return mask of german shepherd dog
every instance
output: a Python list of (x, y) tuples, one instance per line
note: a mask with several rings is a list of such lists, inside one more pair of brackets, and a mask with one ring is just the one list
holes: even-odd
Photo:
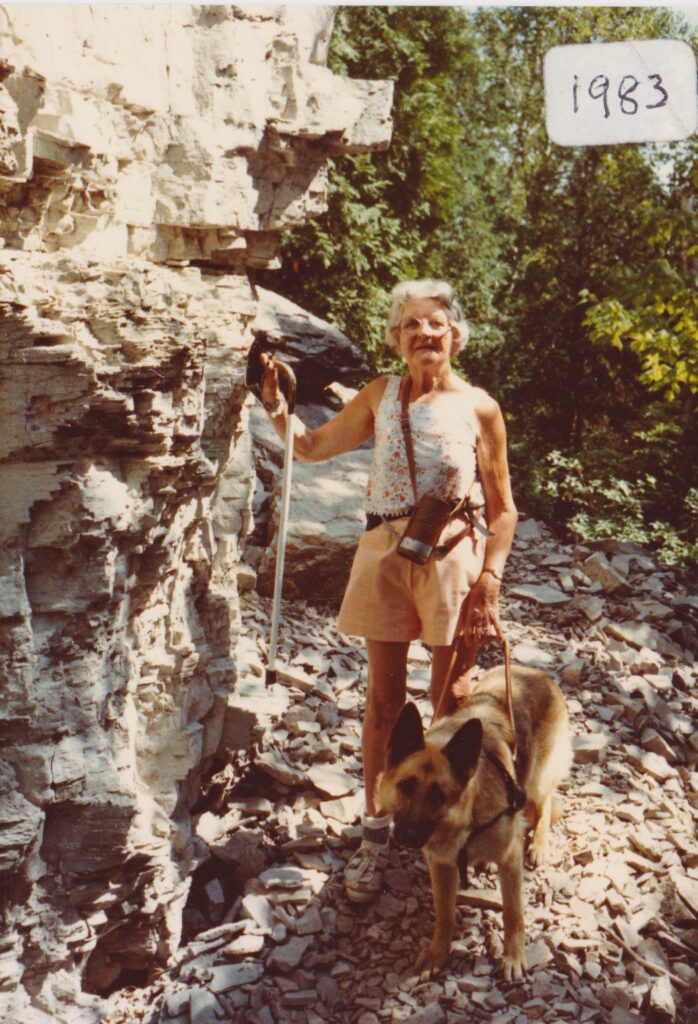
[(571, 750), (565, 699), (554, 677), (536, 669), (517, 667), (512, 669), (512, 694), (518, 750), (516, 766), (512, 757), (513, 736), (507, 710), (503, 667), (487, 672), (455, 714), (436, 720), (425, 735), (417, 706), (409, 703), (402, 708), (389, 740), (385, 770), (378, 791), (380, 806), (393, 817), (395, 841), (401, 846), (423, 850), (429, 868), (435, 912), (435, 929), (430, 946), (418, 957), (417, 970), (426, 974), (436, 973), (448, 959), (454, 928), (459, 869), (467, 871), (467, 862), (494, 862), (498, 865), (503, 909), (504, 939), (503, 970), (506, 981), (520, 978), (526, 967), (522, 884), (525, 834), (528, 828), (534, 828), (528, 854), (534, 866), (546, 860), (554, 791), (569, 770)]

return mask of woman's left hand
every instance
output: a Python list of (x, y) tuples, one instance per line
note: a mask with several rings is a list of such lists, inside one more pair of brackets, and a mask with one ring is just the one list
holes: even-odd
[(497, 640), (501, 642), (503, 638), (499, 618), (499, 581), (490, 573), (483, 573), (473, 587), (467, 598), (463, 624), (461, 632), (468, 647), (476, 648)]

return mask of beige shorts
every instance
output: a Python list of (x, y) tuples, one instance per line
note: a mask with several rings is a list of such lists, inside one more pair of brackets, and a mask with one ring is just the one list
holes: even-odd
[[(405, 517), (379, 526), (365, 533), (358, 546), (337, 622), (337, 628), (343, 633), (380, 641), (405, 642), (420, 638), (430, 645), (449, 645), (452, 641), (461, 603), (480, 574), (484, 558), (485, 539), (473, 531), (444, 555), (433, 554), (424, 565), (417, 565), (396, 552), (398, 540), (390, 527), (401, 536), (409, 520)], [(453, 522), (442, 535), (442, 542), (462, 528), (462, 522)]]

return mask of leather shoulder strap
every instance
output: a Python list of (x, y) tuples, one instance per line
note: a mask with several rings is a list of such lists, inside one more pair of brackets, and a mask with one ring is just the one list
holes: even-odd
[(400, 424), (404, 441), (405, 452), (407, 453), (407, 464), (409, 467), (409, 478), (412, 482), (412, 489), (415, 494), (415, 505), (418, 501), (417, 492), (417, 470), (415, 466), (415, 450), (412, 445), (412, 433), (409, 424), (409, 394), (412, 383), (410, 377), (405, 377), (402, 383), (402, 408), (400, 414)]
[(403, 379), (403, 384), (401, 408), (401, 422), (410, 475), (414, 495), (415, 505), (418, 500), (418, 496), (416, 478), (416, 471), (409, 416), (409, 401), (411, 389), (411, 379), (409, 376)]

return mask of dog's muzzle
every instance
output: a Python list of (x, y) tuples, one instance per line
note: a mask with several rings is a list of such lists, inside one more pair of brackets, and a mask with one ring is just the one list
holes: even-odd
[(410, 820), (402, 822), (396, 820), (394, 828), (394, 838), (396, 843), (401, 846), (412, 849), (421, 849), (428, 841), (433, 831), (433, 825), (422, 821), (418, 821)]

